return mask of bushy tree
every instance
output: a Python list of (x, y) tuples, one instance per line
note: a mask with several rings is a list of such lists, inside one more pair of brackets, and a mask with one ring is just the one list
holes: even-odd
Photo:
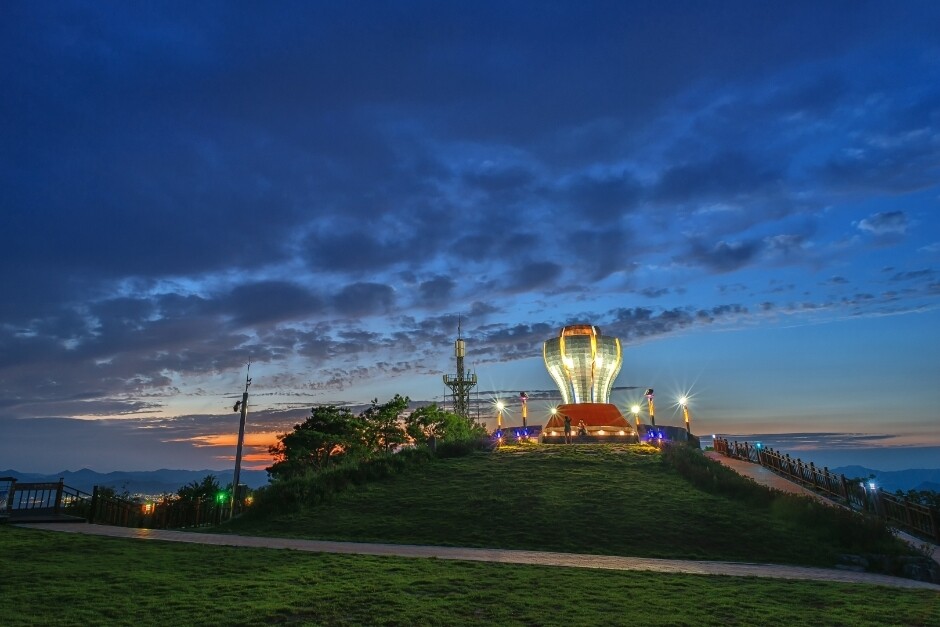
[(297, 476), (311, 470), (318, 471), (347, 457), (356, 455), (361, 444), (361, 421), (348, 409), (335, 406), (320, 406), (311, 408), (311, 416), (303, 423), (295, 425), (291, 432), (279, 436), (277, 445), (270, 447), (269, 451), (277, 461), (266, 470), (273, 478)]
[(390, 452), (393, 448), (406, 442), (407, 437), (401, 420), (401, 416), (408, 406), (410, 399), (396, 394), (391, 400), (383, 404), (378, 404), (377, 399), (373, 399), (371, 406), (360, 414), (361, 434), (363, 443), (369, 454)]
[(471, 439), (485, 435), (485, 429), (458, 415), (440, 408), (433, 404), (416, 409), (406, 420), (406, 432), (416, 443), (423, 444), (428, 442), (429, 438), (433, 437), (440, 441), (455, 441)]
[(221, 489), (221, 487), (216, 476), (210, 474), (203, 478), (202, 482), (194, 481), (185, 485), (177, 491), (177, 495), (182, 499), (188, 500), (207, 499), (214, 499)]
[(940, 492), (929, 490), (917, 490), (911, 489), (905, 493), (900, 490), (896, 490), (896, 495), (903, 498), (906, 498), (911, 501), (940, 511)]

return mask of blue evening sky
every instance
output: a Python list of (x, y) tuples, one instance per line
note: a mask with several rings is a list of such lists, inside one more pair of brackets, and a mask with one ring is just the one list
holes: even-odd
[(696, 433), (770, 438), (806, 458), (891, 468), (940, 466), (940, 214), (940, 4), (933, 2), (557, 2), (43, 2), (7, 2), (0, 25), (0, 294), (0, 468), (34, 471), (229, 467), (238, 417), (230, 411), (252, 359), (250, 465), (265, 466), (265, 446), (319, 403), (361, 404), (400, 393), (416, 401), (441, 401), (459, 314), (473, 368), (479, 376), (484, 418), (492, 420), (488, 400), (530, 392), (535, 423), (558, 396), (541, 362), (541, 344), (567, 323), (592, 323), (625, 342), (624, 364), (613, 400), (625, 408), (647, 387), (656, 388), (661, 422), (679, 421), (673, 399), (688, 392)]

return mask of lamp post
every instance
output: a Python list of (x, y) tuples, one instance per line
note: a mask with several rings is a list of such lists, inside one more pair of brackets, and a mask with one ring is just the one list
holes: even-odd
[(683, 409), (684, 420), (687, 433), (691, 435), (690, 426), (690, 417), (688, 407), (688, 399), (685, 395), (679, 399), (679, 403), (680, 403)]
[(524, 431), (527, 427), (527, 402), (528, 396), (526, 392), (520, 392), (520, 398), (522, 405), (522, 424)]
[(654, 390), (650, 388), (646, 390), (645, 395), (648, 401), (650, 420), (651, 426), (655, 427), (654, 395)]
[(504, 403), (501, 401), (497, 401), (496, 405), (497, 411), (497, 430), (501, 432), (502, 426), (502, 412), (505, 407)]
[(639, 405), (635, 404), (633, 405), (632, 405), (630, 409), (634, 416), (635, 420), (636, 426), (639, 427), (640, 423), (638, 415), (640, 410), (640, 409)]

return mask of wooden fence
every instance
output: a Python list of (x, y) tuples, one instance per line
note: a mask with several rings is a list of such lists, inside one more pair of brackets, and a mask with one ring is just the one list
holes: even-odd
[(20, 482), (11, 477), (2, 477), (0, 481), (4, 484), (2, 491), (4, 503), (0, 503), (0, 508), (7, 518), (23, 520), (27, 519), (81, 517), (83, 505), (92, 495), (65, 485), (62, 479), (57, 482)]
[(105, 494), (96, 486), (90, 502), (87, 516), (88, 522), (100, 524), (157, 529), (202, 527), (216, 525), (229, 519), (231, 515), (231, 504), (229, 500), (201, 499), (188, 500), (168, 498), (156, 501), (135, 502)]
[(819, 467), (757, 443), (739, 442), (715, 437), (713, 447), (715, 451), (726, 456), (759, 464), (784, 477), (854, 510), (878, 516), (891, 525), (933, 542), (940, 543), (940, 511), (883, 490), (872, 484), (847, 479), (844, 475), (830, 472), (827, 467)]
[(1, 477), (0, 482), (0, 517), (16, 521), (86, 520), (91, 523), (130, 527), (141, 527), (158, 529), (173, 528), (189, 528), (216, 525), (230, 518), (232, 506), (230, 500), (202, 499), (188, 500), (167, 498), (155, 501), (138, 502), (113, 496), (95, 486), (92, 495), (65, 485), (64, 481), (37, 483), (19, 482), (13, 477)]

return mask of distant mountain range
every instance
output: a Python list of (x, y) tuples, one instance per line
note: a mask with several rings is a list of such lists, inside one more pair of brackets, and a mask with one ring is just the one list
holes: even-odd
[(915, 490), (940, 492), (940, 469), (913, 469), (897, 471), (883, 471), (867, 468), (862, 466), (852, 465), (831, 469), (832, 473), (843, 474), (848, 478), (867, 478), (874, 475), (876, 484), (888, 492)]
[[(30, 473), (24, 473), (9, 469), (0, 471), (0, 477), (13, 477), (22, 482), (57, 482), (61, 477), (67, 486), (90, 493), (95, 485), (113, 488), (118, 493), (158, 495), (177, 492), (179, 488), (194, 481), (200, 482), (208, 475), (214, 475), (223, 487), (232, 481), (233, 471), (194, 470), (178, 470), (164, 469), (153, 471), (121, 471), (106, 473), (101, 473), (87, 469), (75, 471), (64, 471), (49, 475)], [(265, 471), (251, 470), (242, 470), (240, 474), (240, 483), (246, 484), (252, 489), (268, 484), (268, 476)]]

